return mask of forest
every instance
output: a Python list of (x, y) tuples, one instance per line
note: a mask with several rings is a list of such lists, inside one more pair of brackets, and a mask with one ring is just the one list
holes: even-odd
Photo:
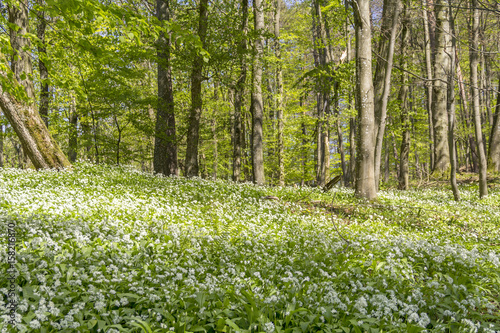
[(500, 2), (493, 0), (0, 0), (0, 269), (0, 332), (245, 332), (250, 333), (369, 332), (500, 332)]

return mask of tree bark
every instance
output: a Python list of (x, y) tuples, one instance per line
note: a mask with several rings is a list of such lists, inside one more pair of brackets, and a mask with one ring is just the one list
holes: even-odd
[(234, 125), (233, 162), (233, 173), (232, 177), (233, 181), (240, 181), (241, 177), (242, 151), (242, 137), (243, 133), (242, 128), (243, 124), (242, 115), (242, 107), (244, 104), (244, 93), (247, 69), (246, 59), (247, 45), (248, 17), (248, 0), (241, 0), (241, 7), (242, 17), (241, 26), (242, 38), (238, 46), (238, 53), (240, 64), (240, 73), (235, 88), (234, 113)]
[(339, 93), (340, 85), (338, 81), (334, 83), (334, 107), (336, 119), (335, 120), (337, 134), (338, 144), (338, 151), (340, 155), (341, 163), (341, 167), (343, 178), (344, 187), (347, 183), (348, 179), (348, 173), (346, 165), (345, 157), (345, 153), (343, 139), (343, 134), (340, 119), (340, 102)]
[(481, 199), (482, 198), (488, 195), (487, 180), (487, 164), (482, 135), (481, 120), (479, 95), (478, 76), (479, 54), (479, 11), (478, 7), (479, 5), (477, 0), (471, 0), (472, 12), (472, 31), (470, 32), (471, 38), (469, 49), (470, 61), (471, 84), (472, 96), (472, 105), (474, 112), (474, 117), (475, 133), (477, 148), (479, 155), (479, 190)]
[(383, 86), (381, 98), (376, 97), (375, 104), (375, 108), (376, 122), (378, 126), (376, 130), (375, 159), (375, 185), (378, 189), (382, 153), (382, 149), (385, 130), (387, 111), (387, 107), (390, 91), (390, 84), (393, 61), (394, 50), (401, 4), (399, 0), (397, 0), (392, 4), (393, 8), (393, 12), (391, 30), (389, 44), (387, 50), (387, 60), (384, 72), (384, 77), (383, 82), (376, 81), (374, 82), (375, 86)]
[[(496, 172), (500, 171), (500, 86), (497, 91), (496, 110), (493, 119), (490, 137), (489, 154), (489, 163), (491, 170)], [(500, 76), (499, 81), (500, 83)]]
[[(37, 36), (39, 40), (38, 50), (38, 54), (39, 62), (38, 60), (41, 87), (40, 88), (40, 103), (39, 112), (44, 122), (47, 127), (49, 126), (48, 120), (49, 112), (49, 92), (48, 75), (48, 71), (44, 62), (43, 63), (43, 58), (48, 56), (47, 55), (45, 38), (46, 24), (45, 13), (42, 11), (38, 11), (37, 14), (39, 20), (37, 26)], [(43, 6), (43, 0), (38, 0), (38, 5)]]
[(76, 109), (76, 104), (75, 97), (71, 95), (71, 101), (69, 111), (69, 132), (68, 153), (68, 157), (71, 162), (75, 162), (77, 158), (78, 136), (77, 130), (78, 116)]
[(283, 97), (282, 66), (281, 54), (280, 33), (280, 7), (281, 5), (280, 0), (275, 0), (275, 24), (274, 28), (275, 40), (275, 52), (277, 61), (276, 78), (276, 86), (277, 93), (276, 98), (276, 102), (278, 126), (278, 164), (279, 172), (278, 183), (280, 187), (285, 185), (284, 155), (284, 121), (283, 116), (284, 110), (283, 101)]
[(433, 83), (433, 99), (432, 103), (434, 131), (435, 153), (435, 159), (434, 171), (442, 173), (449, 167), (449, 154), (447, 138), (448, 131), (447, 106), (447, 75), (450, 70), (450, 60), (449, 58), (451, 41), (450, 34), (450, 30), (447, 6), (447, 0), (436, 0), (435, 4), (436, 26), (436, 52), (434, 62), (434, 75), (436, 80)]
[[(316, 104), (318, 120), (317, 125), (317, 149), (316, 156), (317, 160), (316, 175), (317, 186), (323, 187), (327, 181), (330, 162), (328, 121), (330, 109), (329, 83), (324, 75), (320, 75), (316, 82), (317, 98), (317, 104)], [(329, 52), (327, 44), (325, 28), (323, 24), (321, 8), (319, 0), (312, 1), (313, 31), (313, 40), (315, 52), (315, 66), (322, 71), (326, 71), (326, 66), (330, 59)]]
[[(59, 169), (72, 167), (70, 163), (50, 134), (42, 119), (41, 118), (36, 106), (33, 102), (34, 98), (33, 84), (31, 80), (32, 74), (32, 66), (29, 55), (24, 51), (30, 47), (28, 39), (23, 36), (28, 32), (28, 5), (27, 0), (22, 0), (22, 7), (9, 6), (9, 22), (18, 27), (17, 31), (11, 28), (10, 35), (11, 45), (14, 53), (11, 64), (15, 79), (11, 81), (15, 88), (19, 83), (23, 86), (27, 96), (31, 101), (26, 101), (19, 100), (8, 91), (4, 90), (4, 87), (0, 86), (0, 107), (4, 114), (7, 118), (19, 138), (24, 151), (37, 169), (46, 168), (55, 168)], [(8, 74), (0, 70), (0, 76), (7, 78)]]
[[(193, 62), (191, 77), (191, 108), (189, 120), (189, 125), (187, 135), (187, 142), (185, 166), (185, 176), (189, 177), (198, 176), (199, 172), (198, 157), (199, 131), (202, 109), (202, 97), (203, 65), (204, 61), (202, 55), (196, 55)], [(208, 19), (208, 0), (200, 0), (199, 9), (199, 16), (198, 35), (204, 49), (206, 46), (206, 39)]]
[(4, 125), (2, 124), (0, 124), (0, 167), (4, 167)]
[(358, 108), (359, 125), (358, 134), (358, 146), (356, 172), (356, 194), (361, 197), (371, 200), (375, 199), (377, 195), (374, 176), (374, 139), (375, 121), (372, 70), (371, 41), (370, 6), (370, 0), (352, 0), (351, 3), (353, 8), (356, 34), (356, 52), (357, 82), (356, 81), (358, 99), (359, 103)]
[(262, 66), (264, 34), (264, 3), (260, 0), (253, 0), (254, 18), (254, 28), (257, 36), (254, 42), (254, 57), (252, 73), (253, 78), (252, 91), (252, 100), (251, 104), (252, 114), (252, 159), (253, 181), (257, 184), (262, 186), (265, 182), (263, 152), (263, 109), (262, 86)]
[(409, 26), (408, 28), (409, 21), (407, 3), (406, 0), (404, 3), (402, 25), (401, 48), (401, 52), (400, 65), (402, 69), (401, 80), (401, 86), (398, 99), (400, 103), (402, 130), (402, 139), (400, 153), (399, 187), (404, 190), (409, 190), (409, 165), (410, 143), (410, 127), (411, 125), (409, 113), (409, 104), (408, 97), (409, 91), (407, 65), (407, 46), (409, 42)]
[(456, 178), (457, 160), (455, 146), (454, 130), (455, 114), (455, 85), (454, 81), (455, 77), (455, 64), (457, 59), (455, 59), (456, 37), (453, 14), (451, 4), (449, 7), (449, 12), (450, 26), (452, 34), (452, 49), (450, 53), (450, 71), (448, 75), (448, 92), (447, 101), (448, 123), (448, 144), (450, 159), (450, 183), (455, 201), (460, 201), (460, 193), (458, 189)]
[(428, 118), (428, 125), (430, 155), (429, 160), (430, 170), (434, 170), (434, 137), (432, 113), (432, 91), (433, 87), (432, 82), (433, 77), (432, 68), (431, 41), (429, 29), (429, 21), (426, 0), (423, 0), (423, 14), (424, 36), (425, 59), (426, 67), (426, 77), (428, 81), (425, 83), (426, 87), (426, 103)]
[[(166, 175), (178, 175), (177, 145), (176, 138), (176, 131), (172, 77), (172, 70), (170, 62), (171, 38), (162, 31), (159, 36), (157, 53), (158, 61), (158, 100), (155, 131), (155, 138), (153, 164), (154, 172)], [(170, 4), (169, 0), (157, 0), (157, 16), (160, 22), (170, 21)]]

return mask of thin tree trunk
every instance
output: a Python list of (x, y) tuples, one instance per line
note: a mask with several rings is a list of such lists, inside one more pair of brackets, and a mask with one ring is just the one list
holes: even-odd
[(264, 3), (260, 0), (253, 0), (254, 12), (254, 23), (255, 31), (257, 36), (254, 42), (253, 82), (252, 99), (251, 107), (252, 111), (252, 159), (253, 181), (257, 184), (261, 185), (265, 183), (263, 153), (263, 109), (262, 86), (262, 66), (264, 34)]
[(4, 126), (2, 123), (0, 126), (0, 167), (4, 167)]
[[(305, 121), (306, 113), (307, 112), (303, 111), (302, 118), (302, 122), (301, 126), (302, 132), (302, 145), (301, 149), (302, 153), (302, 177), (301, 186), (304, 186), (305, 182), (307, 178), (307, 161), (308, 157), (307, 140), (307, 130)], [(303, 104), (303, 97), (301, 96), (300, 98), (299, 105), (302, 110)]]
[[(191, 108), (189, 120), (189, 125), (187, 135), (187, 143), (185, 165), (185, 176), (189, 177), (198, 176), (199, 172), (198, 157), (199, 135), (199, 131), (202, 109), (202, 83), (203, 79), (202, 74), (204, 61), (202, 55), (196, 55), (193, 62), (191, 77)], [(200, 0), (199, 7), (199, 16), (198, 35), (204, 49), (206, 46), (206, 39), (208, 19), (208, 0)]]
[[(216, 110), (214, 110), (214, 113), (212, 121), (212, 130), (214, 154), (213, 159), (213, 179), (215, 180), (217, 179), (218, 163), (218, 144), (217, 131)], [(217, 81), (216, 81), (214, 85), (214, 100), (216, 104), (217, 106), (218, 104), (218, 99), (219, 99), (218, 95), (219, 85)]]
[(118, 119), (116, 115), (113, 115), (113, 119), (115, 123), (118, 132), (118, 136), (116, 144), (116, 165), (120, 165), (120, 152), (122, 137), (122, 133), (125, 126), (120, 127), (120, 125)]
[[(317, 163), (316, 174), (317, 186), (324, 186), (328, 178), (329, 162), (330, 155), (329, 150), (328, 116), (330, 111), (329, 90), (329, 86), (327, 80), (324, 76), (320, 76), (317, 83), (317, 111), (318, 115), (317, 134)], [(323, 24), (321, 8), (318, 0), (314, 0), (312, 4), (313, 6), (313, 38), (315, 49), (315, 66), (322, 70), (326, 70), (326, 66), (330, 59), (327, 44), (325, 28)]]
[(277, 91), (276, 102), (278, 122), (278, 163), (279, 173), (278, 182), (281, 187), (285, 185), (284, 155), (284, 123), (283, 114), (284, 110), (283, 101), (283, 93), (282, 70), (280, 36), (280, 7), (281, 5), (280, 0), (275, 0), (275, 6), (276, 6), (274, 31), (275, 37), (275, 52), (277, 60), (276, 79)]
[(432, 78), (433, 80), (432, 70), (431, 40), (430, 38), (429, 25), (428, 12), (426, 7), (427, 5), (425, 0), (423, 0), (423, 13), (424, 37), (425, 57), (427, 82), (425, 83), (426, 87), (426, 103), (428, 118), (428, 122), (430, 154), (429, 162), (430, 164), (430, 170), (434, 170), (434, 133), (433, 128), (434, 128), (432, 116)]
[[(37, 169), (44, 168), (55, 168), (59, 169), (71, 167), (70, 163), (50, 134), (39, 114), (36, 105), (30, 102), (20, 101), (11, 95), (10, 91), (6, 91), (0, 85), (0, 108), (9, 121), (20, 140), (24, 151)], [(34, 101), (34, 94), (33, 85), (31, 80), (32, 72), (32, 66), (29, 55), (24, 51), (30, 48), (29, 39), (23, 36), (28, 32), (28, 4), (27, 0), (21, 0), (21, 7), (16, 7), (9, 4), (9, 22), (19, 28), (10, 30), (10, 40), (12, 48), (14, 52), (11, 62), (12, 70), (15, 76), (15, 80), (9, 79), (14, 85), (20, 84), (24, 87), (27, 97)], [(0, 69), (0, 75), (7, 79), (9, 74)]]
[[(395, 46), (398, 22), (400, 11), (400, 1), (395, 1), (394, 6), (394, 13), (392, 19), (392, 24), (389, 44), (388, 46), (386, 67), (384, 73), (383, 89), (382, 98), (377, 100), (375, 106), (376, 121), (378, 124), (378, 129), (376, 129), (375, 162), (375, 171), (374, 175), (376, 188), (378, 189), (383, 142), (386, 123), (387, 107), (390, 91), (390, 82), (393, 63), (394, 48)], [(379, 85), (381, 84), (375, 81), (375, 85)]]
[(411, 124), (409, 112), (409, 103), (408, 99), (409, 89), (408, 83), (407, 62), (408, 60), (404, 58), (407, 56), (407, 46), (409, 42), (409, 26), (408, 28), (409, 21), (407, 3), (405, 0), (403, 11), (401, 47), (401, 54), (400, 65), (402, 69), (401, 80), (401, 86), (398, 99), (400, 102), (401, 115), (402, 131), (402, 139), (400, 153), (399, 187), (404, 190), (409, 190), (409, 165), (410, 143), (410, 128)]
[(447, 75), (450, 69), (450, 59), (449, 59), (451, 40), (448, 13), (446, 2), (448, 0), (436, 0), (435, 4), (436, 26), (436, 52), (434, 62), (434, 74), (436, 79), (433, 83), (433, 100), (432, 104), (434, 132), (435, 152), (435, 161), (434, 170), (438, 172), (443, 173), (449, 166), (449, 154), (447, 138), (448, 130), (447, 126), (448, 122), (447, 111)]
[(450, 183), (455, 201), (460, 201), (460, 193), (458, 189), (456, 178), (457, 160), (456, 156), (454, 132), (455, 104), (455, 86), (454, 82), (455, 76), (455, 65), (456, 61), (455, 56), (456, 41), (453, 15), (451, 6), (450, 4), (449, 9), (450, 26), (452, 34), (452, 49), (450, 53), (450, 71), (448, 75), (448, 94), (447, 98), (448, 124), (448, 140), (450, 160)]
[[(500, 171), (500, 84), (497, 92), (496, 109), (493, 119), (490, 137), (489, 154), (489, 163), (491, 170), (496, 172)], [(500, 76), (499, 78), (499, 84), (500, 82)]]
[(474, 117), (475, 133), (477, 145), (477, 149), (479, 154), (479, 189), (481, 199), (482, 198), (488, 195), (487, 180), (487, 164), (483, 141), (482, 135), (481, 120), (478, 83), (479, 48), (479, 11), (478, 7), (479, 5), (477, 0), (471, 0), (472, 12), (472, 24), (471, 39), (469, 48), (470, 52), (470, 65), (471, 79), (472, 101), (472, 105), (474, 112)]
[(77, 127), (78, 119), (78, 115), (76, 109), (76, 104), (75, 97), (71, 95), (71, 100), (69, 114), (70, 112), (69, 123), (69, 132), (68, 153), (68, 157), (71, 162), (75, 162), (77, 158), (78, 136)]
[(374, 141), (375, 121), (372, 71), (371, 40), (370, 7), (370, 0), (352, 0), (351, 3), (353, 8), (354, 14), (356, 34), (356, 44), (357, 92), (359, 104), (358, 107), (358, 115), (359, 119), (357, 164), (356, 169), (357, 173), (356, 178), (356, 194), (361, 197), (371, 200), (375, 199), (377, 195), (374, 176), (374, 149), (375, 145)]
[(241, 23), (242, 39), (238, 45), (238, 53), (240, 64), (240, 73), (235, 88), (234, 113), (234, 132), (233, 155), (233, 173), (232, 177), (233, 181), (240, 181), (241, 177), (242, 149), (242, 107), (244, 104), (244, 93), (247, 68), (245, 57), (247, 50), (248, 13), (248, 0), (242, 0), (241, 5), (242, 19)]
[(335, 120), (337, 134), (338, 144), (338, 151), (340, 155), (341, 163), (341, 167), (343, 178), (344, 187), (348, 183), (348, 171), (346, 166), (344, 145), (342, 129), (340, 119), (340, 105), (339, 93), (340, 85), (338, 81), (334, 83), (334, 107), (336, 119)]
[[(158, 61), (158, 100), (156, 120), (154, 152), (153, 164), (154, 172), (166, 175), (178, 175), (177, 145), (176, 138), (176, 131), (172, 77), (172, 70), (170, 62), (171, 37), (164, 32), (160, 32), (157, 51)], [(157, 16), (160, 21), (170, 21), (170, 0), (157, 0)]]
[[(36, 13), (38, 17), (37, 34), (39, 40), (38, 51), (39, 62), (38, 60), (41, 87), (40, 88), (40, 103), (39, 112), (44, 122), (47, 127), (49, 126), (48, 120), (49, 112), (49, 92), (48, 75), (48, 71), (42, 58), (47, 57), (47, 55), (45, 38), (46, 24), (45, 14), (42, 10)], [(38, 0), (38, 5), (43, 7), (43, 0)]]

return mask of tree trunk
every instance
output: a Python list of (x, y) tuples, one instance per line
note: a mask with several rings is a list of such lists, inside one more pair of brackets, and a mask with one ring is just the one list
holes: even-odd
[(488, 195), (487, 180), (487, 165), (482, 134), (478, 82), (479, 46), (479, 11), (478, 7), (479, 5), (477, 0), (471, 0), (472, 12), (472, 24), (471, 39), (469, 48), (470, 60), (471, 85), (472, 95), (472, 104), (474, 115), (475, 134), (476, 138), (479, 161), (479, 189), (481, 199), (482, 198)]
[[(302, 116), (301, 131), (302, 129), (302, 144), (301, 148), (302, 154), (302, 177), (301, 186), (304, 186), (305, 182), (307, 178), (307, 162), (308, 158), (307, 139), (307, 130), (305, 121), (306, 113), (307, 112), (303, 111)], [(300, 109), (302, 109), (303, 105), (303, 98), (301, 95), (299, 103)]]
[(69, 132), (68, 153), (68, 157), (71, 162), (75, 162), (77, 158), (78, 136), (77, 130), (78, 116), (76, 109), (76, 104), (75, 97), (71, 95), (71, 102), (69, 110)]
[(284, 110), (283, 101), (283, 93), (282, 70), (280, 36), (280, 7), (281, 5), (280, 0), (275, 0), (275, 24), (274, 28), (275, 40), (275, 50), (277, 62), (276, 77), (276, 91), (277, 89), (276, 103), (278, 122), (278, 163), (279, 173), (278, 182), (279, 186), (285, 186), (284, 154), (284, 123), (283, 114)]
[[(202, 55), (196, 55), (193, 62), (191, 77), (191, 108), (189, 120), (189, 125), (187, 135), (187, 142), (185, 166), (185, 176), (188, 177), (198, 176), (199, 172), (198, 157), (199, 131), (202, 109), (202, 83), (203, 79), (202, 74), (204, 61)], [(199, 9), (199, 16), (198, 35), (204, 49), (206, 46), (206, 40), (208, 17), (208, 0), (200, 0)]]
[(378, 189), (381, 162), (383, 141), (384, 137), (387, 111), (387, 107), (390, 91), (390, 82), (393, 63), (393, 59), (400, 9), (400, 1), (396, 0), (391, 6), (393, 9), (393, 13), (391, 30), (389, 43), (387, 51), (386, 66), (384, 72), (384, 79), (382, 83), (378, 81), (374, 82), (375, 86), (383, 86), (381, 98), (376, 97), (375, 104), (375, 108), (376, 122), (378, 126), (376, 129), (375, 162), (375, 171), (374, 175), (376, 188)]
[[(213, 146), (214, 150), (213, 159), (213, 180), (217, 180), (218, 164), (218, 146), (217, 129), (216, 112), (216, 108), (214, 111), (212, 122), (212, 126)], [(214, 98), (215, 104), (217, 107), (219, 98), (218, 93), (219, 87), (219, 83), (216, 81), (214, 85)]]
[(456, 177), (457, 162), (455, 146), (454, 130), (455, 108), (455, 85), (454, 81), (455, 75), (455, 61), (456, 35), (454, 25), (454, 21), (451, 4), (449, 7), (449, 12), (450, 26), (452, 34), (452, 49), (450, 53), (450, 71), (448, 75), (448, 94), (447, 98), (448, 126), (448, 140), (450, 160), (450, 183), (455, 201), (460, 201), (460, 193), (457, 186)]
[(447, 138), (448, 131), (447, 102), (447, 75), (450, 70), (450, 60), (449, 56), (451, 48), (450, 47), (451, 43), (449, 22), (447, 6), (447, 0), (436, 0), (435, 4), (436, 26), (436, 52), (434, 62), (434, 78), (436, 79), (433, 83), (433, 99), (432, 103), (435, 147), (435, 159), (434, 171), (442, 173), (449, 167), (449, 154)]
[(254, 43), (253, 81), (252, 88), (252, 100), (251, 104), (252, 114), (252, 160), (253, 180), (256, 184), (261, 185), (265, 183), (263, 153), (263, 109), (262, 86), (262, 66), (264, 34), (264, 3), (260, 0), (254, 0), (253, 4), (254, 8), (254, 25), (256, 36)]
[[(490, 137), (489, 154), (489, 164), (491, 169), (496, 172), (500, 171), (500, 85), (497, 92), (496, 110), (493, 119)], [(500, 76), (499, 78), (499, 84), (500, 82)]]
[[(316, 152), (317, 161), (316, 174), (317, 186), (324, 186), (328, 178), (329, 164), (329, 159), (330, 155), (329, 150), (328, 116), (330, 111), (329, 89), (329, 85), (325, 76), (320, 74), (317, 83), (317, 112), (318, 116), (317, 131), (317, 154)], [(326, 71), (326, 66), (330, 59), (327, 44), (325, 28), (323, 24), (321, 7), (318, 0), (314, 0), (312, 4), (313, 28), (313, 38), (315, 53), (315, 66), (322, 71)]]
[(400, 65), (402, 69), (401, 80), (401, 86), (398, 99), (400, 102), (401, 115), (402, 131), (402, 139), (400, 153), (399, 187), (404, 190), (409, 190), (409, 165), (410, 143), (410, 127), (411, 125), (409, 113), (409, 103), (408, 99), (409, 89), (408, 83), (407, 62), (408, 60), (404, 58), (407, 56), (407, 46), (409, 42), (409, 26), (408, 28), (409, 21), (407, 3), (405, 0), (403, 11), (401, 46), (401, 54)]
[(337, 134), (338, 142), (338, 151), (340, 155), (341, 163), (341, 167), (343, 178), (344, 187), (347, 185), (348, 179), (348, 173), (346, 165), (343, 138), (343, 134), (340, 119), (340, 100), (339, 95), (340, 85), (338, 81), (334, 83), (334, 107), (336, 119), (335, 120)]
[(4, 167), (4, 126), (2, 123), (0, 126), (0, 167)]
[(426, 87), (426, 104), (428, 117), (428, 121), (430, 156), (429, 160), (430, 166), (430, 170), (434, 170), (434, 137), (432, 113), (432, 91), (433, 87), (432, 82), (433, 77), (432, 72), (432, 64), (431, 45), (431, 41), (429, 29), (429, 23), (427, 5), (425, 0), (423, 0), (423, 14), (424, 36), (424, 40), (426, 71), (426, 77), (428, 81), (425, 83)]
[(232, 177), (233, 181), (240, 181), (241, 177), (242, 151), (242, 127), (243, 123), (242, 116), (242, 107), (244, 104), (244, 93), (247, 68), (245, 57), (247, 50), (248, 11), (248, 0), (242, 0), (241, 3), (242, 19), (241, 23), (242, 39), (238, 45), (238, 53), (240, 64), (240, 74), (235, 87), (234, 114), (234, 126), (233, 161), (233, 173)]
[(359, 127), (358, 132), (358, 147), (356, 171), (356, 194), (361, 197), (371, 200), (375, 199), (377, 195), (374, 176), (374, 136), (375, 124), (373, 86), (372, 71), (371, 43), (370, 4), (370, 0), (352, 0), (351, 3), (353, 8), (356, 33), (356, 57), (357, 79), (356, 85), (359, 104), (358, 107)]
[[(156, 120), (154, 152), (153, 164), (154, 172), (166, 175), (178, 175), (177, 145), (176, 138), (176, 131), (174, 107), (173, 87), (172, 82), (172, 70), (170, 62), (171, 38), (165, 35), (165, 32), (160, 32), (157, 51), (158, 61), (158, 100)], [(170, 12), (169, 8), (170, 4), (169, 0), (157, 0), (157, 16), (160, 21), (170, 21)]]
[[(42, 10), (37, 12), (38, 19), (37, 32), (37, 36), (39, 40), (38, 51), (38, 55), (39, 61), (38, 61), (40, 76), (40, 81), (41, 85), (40, 90), (40, 103), (39, 112), (46, 126), (48, 127), (49, 105), (49, 92), (48, 75), (48, 71), (42, 59), (47, 56), (45, 41), (45, 37), (46, 23), (45, 14)], [(38, 5), (43, 7), (43, 0), (38, 0)]]
[[(28, 32), (28, 5), (27, 0), (22, 0), (22, 7), (9, 6), (9, 22), (20, 28), (16, 31), (11, 28), (10, 35), (10, 40), (14, 55), (11, 61), (12, 70), (15, 76), (15, 80), (11, 80), (15, 88), (19, 83), (23, 86), (27, 96), (31, 101), (22, 101), (15, 98), (11, 93), (0, 86), (0, 107), (4, 114), (7, 118), (19, 138), (25, 153), (29, 157), (36, 169), (45, 168), (55, 168), (59, 169), (71, 167), (70, 163), (50, 134), (41, 117), (34, 102), (34, 94), (33, 85), (31, 80), (32, 72), (32, 66), (29, 56), (25, 50), (30, 48), (29, 40), (23, 36)], [(9, 75), (0, 69), (0, 75), (6, 79)]]

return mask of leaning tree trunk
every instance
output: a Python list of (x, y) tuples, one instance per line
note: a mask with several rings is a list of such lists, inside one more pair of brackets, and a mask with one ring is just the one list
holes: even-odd
[(434, 171), (442, 173), (449, 167), (449, 155), (447, 135), (448, 135), (447, 102), (447, 75), (450, 70), (450, 59), (449, 55), (451, 50), (450, 45), (451, 40), (448, 13), (446, 2), (448, 0), (436, 0), (435, 4), (436, 24), (436, 52), (434, 62), (434, 82), (433, 86), (432, 103), (435, 151), (435, 159)]
[(55, 168), (59, 169), (71, 167), (70, 163), (50, 134), (45, 124), (41, 118), (36, 106), (33, 102), (34, 98), (33, 84), (31, 80), (32, 74), (32, 66), (29, 55), (24, 51), (30, 48), (29, 40), (23, 36), (28, 32), (28, 0), (22, 0), (21, 7), (9, 6), (9, 22), (19, 28), (17, 29), (11, 29), (10, 34), (11, 45), (14, 52), (11, 63), (12, 70), (15, 76), (14, 80), (8, 79), (8, 74), (4, 71), (0, 70), (0, 76), (3, 76), (2, 81), (10, 80), (15, 88), (19, 83), (23, 86), (26, 93), (25, 100), (14, 96), (8, 88), (5, 90), (0, 84), (0, 107), (10, 123), (20, 140), (24, 151), (37, 169), (44, 168)]
[[(178, 169), (176, 131), (172, 77), (172, 70), (170, 62), (171, 38), (163, 32), (160, 32), (157, 51), (158, 61), (158, 101), (156, 119), (155, 134), (154, 153), (153, 164), (154, 172), (166, 175), (178, 175)], [(170, 20), (169, 13), (169, 0), (157, 0), (157, 16), (160, 22)]]
[(472, 12), (472, 25), (471, 38), (469, 50), (470, 50), (470, 64), (471, 80), (472, 100), (472, 104), (474, 115), (475, 134), (476, 138), (477, 148), (479, 155), (479, 190), (481, 198), (487, 196), (488, 192), (487, 183), (487, 164), (482, 135), (478, 82), (479, 46), (479, 26), (480, 20), (478, 7), (479, 5), (477, 0), (471, 0)]
[(254, 42), (253, 82), (252, 87), (252, 99), (251, 103), (252, 115), (252, 161), (253, 179), (255, 183), (261, 185), (265, 183), (263, 152), (263, 109), (262, 86), (262, 66), (264, 35), (264, 3), (260, 0), (254, 0), (253, 4), (254, 8), (254, 28), (257, 36)]
[(351, 2), (354, 13), (356, 36), (356, 53), (357, 83), (358, 115), (359, 119), (356, 174), (356, 194), (371, 201), (377, 197), (374, 175), (374, 134), (375, 124), (373, 86), (372, 71), (371, 42), (370, 0), (354, 0)]
[[(375, 112), (377, 128), (376, 129), (375, 160), (374, 171), (375, 185), (378, 189), (380, 172), (381, 161), (383, 142), (385, 131), (387, 111), (387, 107), (390, 91), (390, 83), (393, 61), (394, 50), (397, 32), (398, 22), (400, 11), (400, 1), (397, 0), (391, 3), (391, 7), (393, 7), (393, 12), (391, 29), (389, 43), (386, 54), (387, 55), (384, 73), (383, 82), (376, 81), (374, 86), (383, 86), (381, 98), (376, 97), (375, 104)], [(384, 19), (389, 19), (389, 16)]]
[(234, 123), (233, 127), (234, 131), (233, 154), (233, 173), (232, 177), (233, 181), (240, 181), (241, 176), (242, 154), (242, 138), (243, 134), (242, 127), (243, 123), (242, 114), (242, 107), (244, 103), (244, 93), (247, 69), (247, 65), (245, 59), (245, 55), (247, 51), (247, 43), (248, 17), (248, 0), (242, 0), (241, 3), (242, 19), (241, 23), (242, 39), (238, 45), (238, 53), (240, 64), (240, 74), (235, 87), (234, 112)]
[[(196, 55), (193, 64), (191, 76), (191, 109), (189, 121), (189, 125), (187, 135), (187, 142), (185, 166), (185, 176), (189, 177), (198, 176), (199, 171), (198, 158), (199, 131), (202, 109), (202, 85), (203, 77), (202, 73), (203, 69), (203, 57), (200, 55)], [(206, 46), (206, 40), (208, 17), (208, 0), (201, 0), (199, 6), (199, 16), (198, 35), (204, 49)]]

